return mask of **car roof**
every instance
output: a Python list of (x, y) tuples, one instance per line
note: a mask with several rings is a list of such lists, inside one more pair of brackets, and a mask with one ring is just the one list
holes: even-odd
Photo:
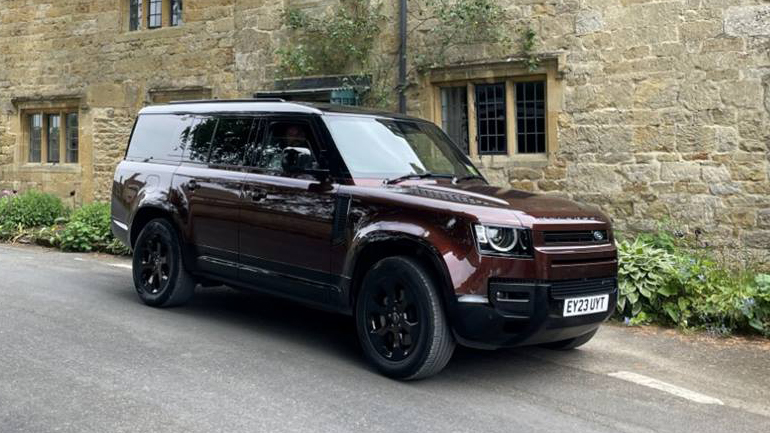
[(312, 114), (321, 115), (328, 114), (332, 115), (339, 114), (419, 121), (425, 121), (422, 119), (386, 111), (341, 105), (303, 102), (288, 102), (273, 100), (244, 100), (209, 100), (173, 102), (168, 104), (148, 106), (142, 109), (138, 114), (196, 114), (259, 113), (292, 114)]

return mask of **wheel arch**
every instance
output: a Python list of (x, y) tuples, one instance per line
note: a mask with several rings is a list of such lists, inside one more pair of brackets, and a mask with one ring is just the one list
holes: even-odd
[(348, 294), (349, 307), (354, 308), (357, 295), (367, 271), (376, 263), (384, 258), (396, 256), (404, 256), (414, 259), (423, 266), (430, 275), (436, 285), (448, 316), (451, 317), (450, 311), (456, 302), (454, 295), (454, 290), (449, 271), (445, 261), (436, 247), (423, 238), (406, 233), (383, 230), (371, 233), (354, 248), (356, 252), (348, 262), (347, 273), (350, 279)]
[(176, 215), (172, 210), (162, 206), (153, 204), (148, 204), (141, 207), (136, 211), (129, 227), (129, 232), (128, 236), (130, 247), (133, 251), (137, 239), (142, 230), (150, 221), (160, 218), (167, 220), (172, 226), (176, 230), (182, 250), (184, 264), (187, 269), (194, 270), (194, 259), (195, 255), (190, 245), (185, 238), (182, 226)]

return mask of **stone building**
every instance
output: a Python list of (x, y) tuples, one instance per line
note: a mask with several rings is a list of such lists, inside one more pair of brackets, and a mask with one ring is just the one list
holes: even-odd
[[(491, 57), (483, 47), (447, 65), (421, 72), (407, 92), (408, 112), (442, 124), (497, 185), (564, 195), (603, 206), (623, 229), (646, 230), (665, 219), (702, 235), (713, 245), (765, 253), (770, 245), (770, 2), (762, 0), (498, 0), (514, 20), (527, 23), (537, 33), (539, 65), (534, 71), (517, 55)], [(285, 8), (327, 9), (339, 0), (66, 0), (2, 0), (0, 22), (0, 188), (37, 188), (54, 192), (74, 203), (109, 198), (112, 170), (123, 154), (136, 112), (144, 105), (178, 99), (251, 97), (254, 93), (276, 94), (276, 51), (288, 39), (280, 16)], [(396, 55), (399, 40), (396, 30), (387, 28), (376, 49)], [(334, 96), (313, 88), (303, 94), (319, 101)], [(387, 0), (383, 13), (397, 14), (397, 0)]]

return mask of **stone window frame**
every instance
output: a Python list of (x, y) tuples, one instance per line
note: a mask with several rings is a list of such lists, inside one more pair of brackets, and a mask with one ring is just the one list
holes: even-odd
[[(469, 156), (471, 160), (484, 166), (496, 166), (498, 162), (511, 161), (539, 165), (547, 165), (558, 151), (557, 124), (561, 108), (562, 90), (561, 81), (562, 73), (558, 65), (563, 64), (561, 56), (545, 56), (536, 70), (530, 72), (525, 62), (515, 59), (486, 61), (435, 68), (425, 72), (423, 85), (428, 87), (428, 102), (429, 111), (422, 114), (438, 125), (442, 125), (441, 87), (465, 86), (467, 90)], [(493, 84), (505, 81), (506, 87), (506, 124), (507, 154), (480, 154), (476, 138), (477, 130), (476, 119), (475, 84)], [(518, 153), (516, 122), (515, 83), (543, 81), (545, 85), (545, 121), (546, 149), (544, 153)]]
[(131, 19), (130, 8), (131, 0), (120, 0), (120, 11), (122, 27), (126, 33), (135, 33), (177, 27), (181, 26), (185, 23), (184, 16), (184, 7), (180, 8), (179, 24), (172, 24), (172, 0), (161, 0), (161, 25), (156, 27), (149, 27), (150, 17), (150, 0), (140, 0), (140, 15), (138, 25), (136, 29), (131, 29)]
[[(83, 160), (82, 143), (82, 111), (80, 99), (61, 99), (63, 100), (39, 101), (25, 102), (19, 106), (20, 143), (18, 156), (19, 165), (23, 167), (79, 167)], [(42, 114), (40, 162), (30, 162), (30, 121), (33, 114)], [(48, 149), (49, 115), (59, 115), (60, 123), (59, 134), (59, 162), (48, 162)], [(78, 157), (76, 162), (68, 162), (68, 134), (67, 121), (68, 115), (74, 113), (78, 115)]]

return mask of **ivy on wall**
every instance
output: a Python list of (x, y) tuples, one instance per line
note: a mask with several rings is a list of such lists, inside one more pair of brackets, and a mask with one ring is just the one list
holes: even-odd
[[(399, 57), (392, 53), (392, 47), (384, 47), (375, 54), (375, 48), (385, 28), (398, 29), (397, 3), (380, 0), (340, 0), (339, 5), (313, 17), (303, 10), (289, 9), (283, 14), (284, 24), (289, 32), (289, 42), (277, 51), (279, 78), (329, 74), (348, 74), (367, 75), (371, 77), (371, 89), (362, 101), (368, 106), (391, 106), (396, 94), (395, 72)], [(440, 66), (477, 56), (481, 52), (489, 56), (508, 55), (516, 50), (516, 41), (511, 38), (510, 17), (497, 0), (409, 0), (408, 8), (407, 57), (410, 67), (408, 74), (410, 85), (414, 80), (415, 74), (422, 69)], [(535, 53), (536, 33), (527, 26), (522, 32), (519, 50), (526, 57), (530, 70), (539, 67)], [(389, 3), (392, 9), (387, 15), (382, 11)]]

